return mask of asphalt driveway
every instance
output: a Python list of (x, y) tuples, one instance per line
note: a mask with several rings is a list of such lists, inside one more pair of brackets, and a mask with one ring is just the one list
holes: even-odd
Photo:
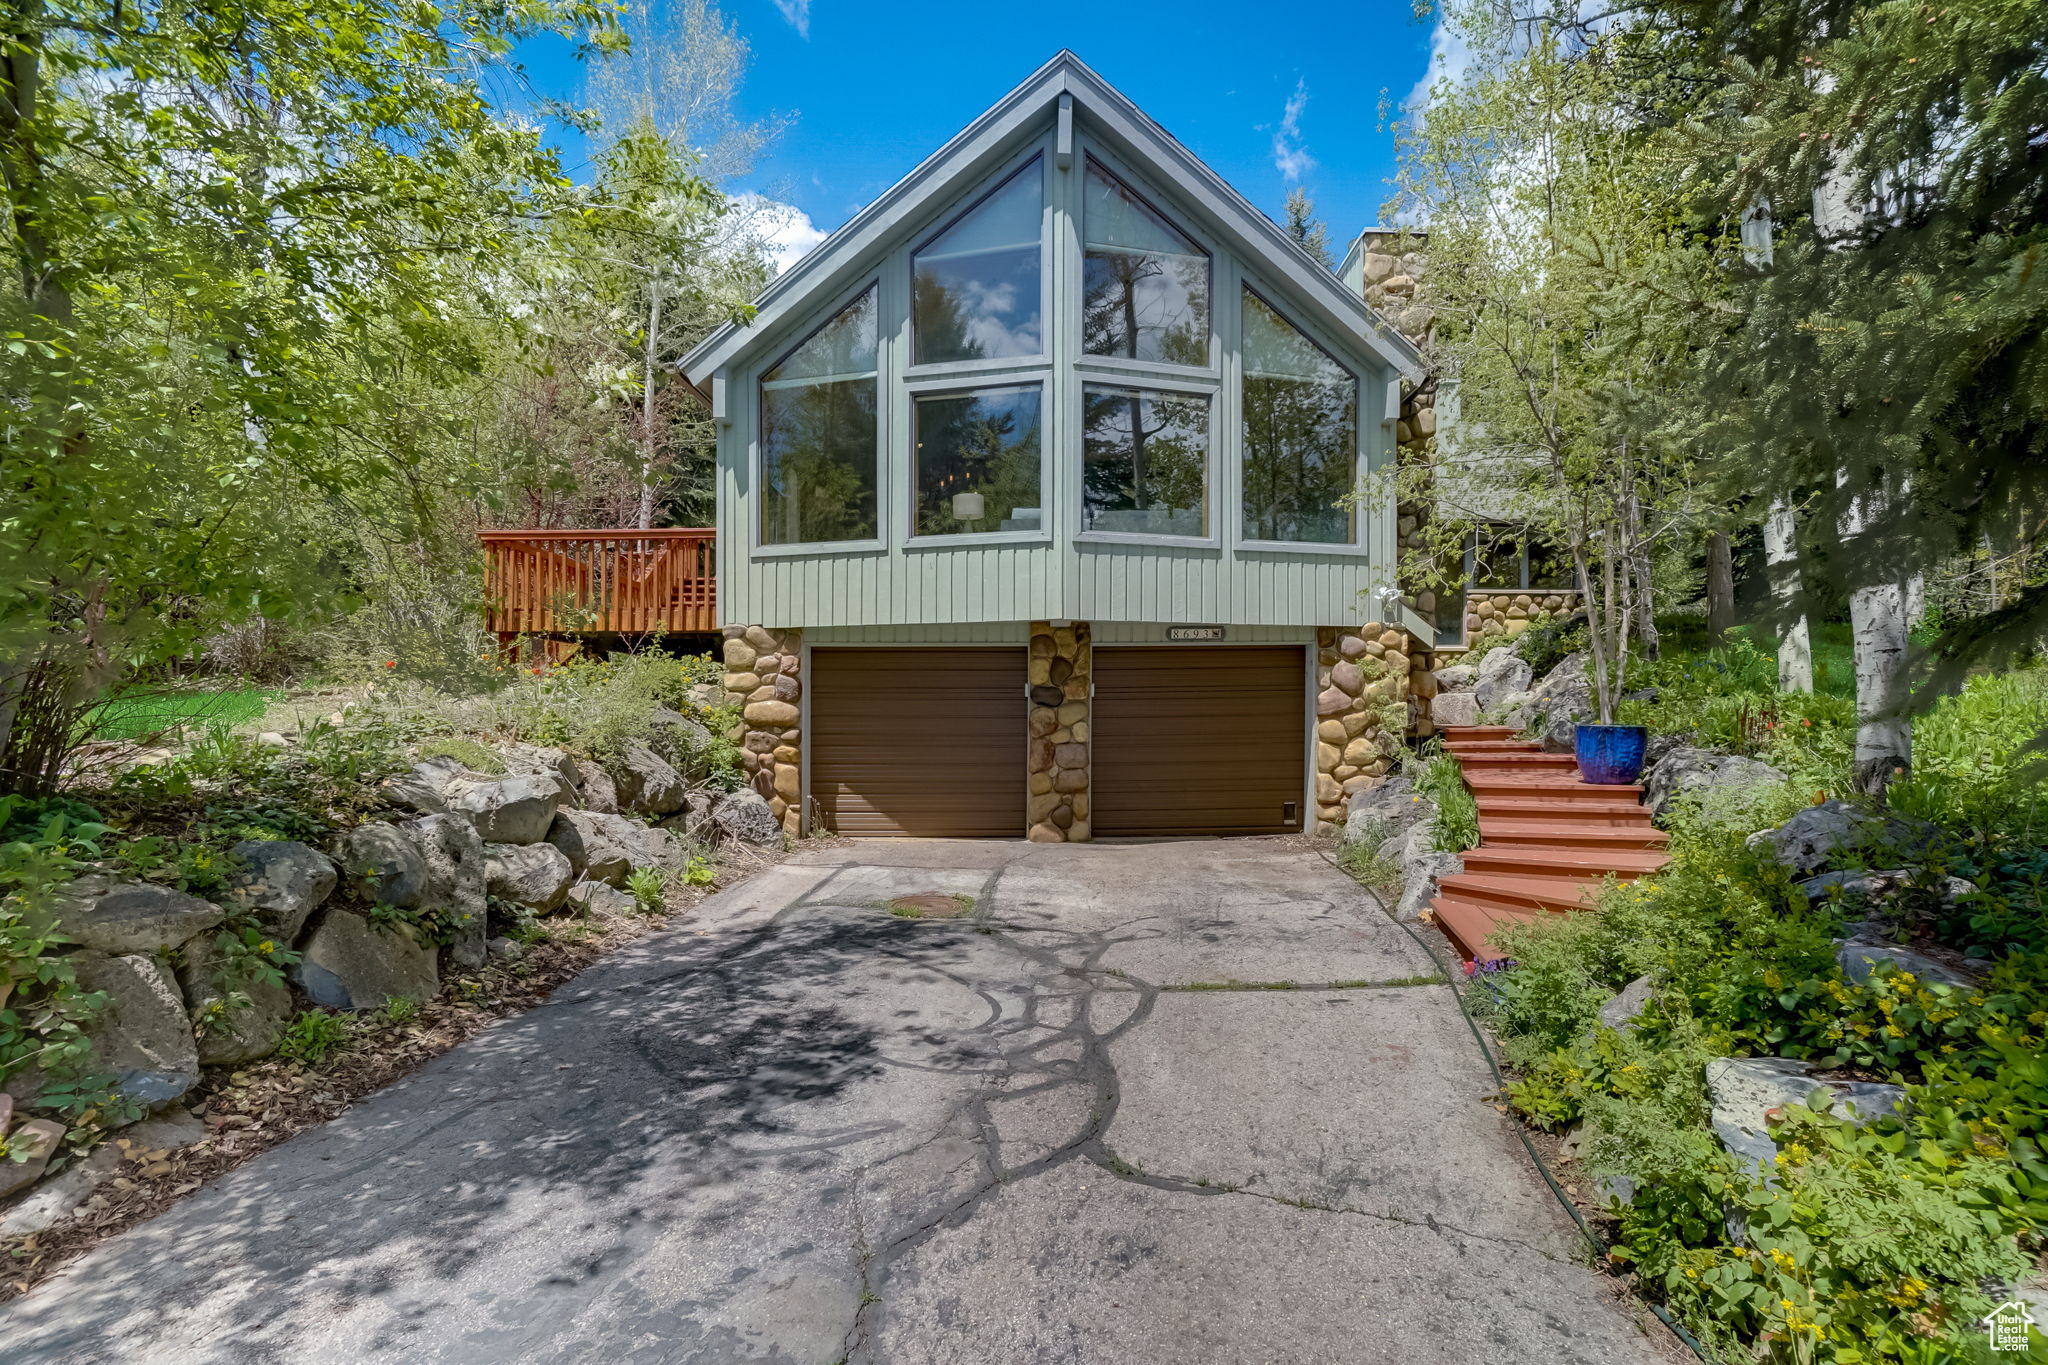
[[(1570, 1225), (1526, 1162), (1448, 991), (1416, 944), (1318, 856), (1281, 841), (1208, 841), (1118, 845), (865, 841), (810, 851), (705, 904), (690, 920), (587, 971), (538, 1010), (504, 1021), (331, 1123), (261, 1156), (0, 1313), (0, 1361), (28, 1362), (1118, 1362), (1643, 1362), (1672, 1358), (1573, 1245)], [(888, 915), (889, 898), (928, 891), (973, 897), (966, 918), (917, 921)]]

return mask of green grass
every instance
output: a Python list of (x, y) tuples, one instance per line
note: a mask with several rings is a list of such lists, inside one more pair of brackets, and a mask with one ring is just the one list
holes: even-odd
[(259, 719), (279, 692), (273, 689), (236, 688), (207, 690), (170, 690), (138, 689), (107, 699), (89, 720), (93, 739), (148, 740), (161, 736), (185, 734), (217, 726), (234, 727)]

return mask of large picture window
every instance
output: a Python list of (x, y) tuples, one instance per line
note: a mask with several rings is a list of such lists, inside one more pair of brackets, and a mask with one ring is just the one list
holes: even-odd
[(913, 345), (916, 365), (1043, 354), (1042, 289), (1043, 173), (1036, 157), (917, 252), (913, 261)]
[(915, 535), (924, 536), (1040, 531), (1044, 527), (1041, 490), (1041, 384), (1033, 384), (916, 396), (914, 445)]
[(1357, 383), (1352, 375), (1248, 288), (1243, 295), (1242, 328), (1243, 487), (1242, 535), (1249, 540), (1295, 543), (1354, 544), (1356, 510), (1345, 500), (1355, 492), (1358, 444)]
[(1084, 354), (1193, 366), (1209, 364), (1209, 257), (1202, 249), (1092, 159), (1087, 162), (1082, 220), (1084, 234), (1082, 339)]
[(760, 397), (761, 543), (770, 545), (877, 539), (878, 405), (876, 290), (870, 288), (762, 376)]
[(1208, 534), (1207, 478), (1209, 435), (1209, 399), (1207, 395), (1090, 384), (1083, 389), (1083, 527), (1085, 531), (1202, 538)]

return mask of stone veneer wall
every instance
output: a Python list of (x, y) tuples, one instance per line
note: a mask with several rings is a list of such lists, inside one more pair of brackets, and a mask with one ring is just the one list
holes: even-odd
[(1032, 623), (1029, 646), (1028, 839), (1037, 842), (1082, 842), (1090, 839), (1090, 696), (1092, 677), (1092, 648), (1089, 625), (1085, 621), (1058, 626), (1042, 621)]
[(1481, 651), (1506, 641), (1539, 617), (1565, 614), (1578, 609), (1578, 595), (1575, 591), (1538, 589), (1529, 591), (1478, 591), (1467, 593), (1465, 624), (1466, 649)]
[[(1425, 234), (1369, 233), (1363, 268), (1363, 299), (1428, 357), (1433, 341), (1434, 310), (1427, 300)], [(1435, 386), (1433, 378), (1404, 390), (1396, 428), (1397, 460), (1406, 466), (1431, 460), (1436, 439)], [(1407, 556), (1423, 549), (1423, 529), (1428, 519), (1428, 504), (1408, 501), (1397, 508), (1397, 552)], [(1435, 620), (1437, 593), (1404, 580), (1404, 602), (1427, 620)]]
[(1412, 657), (1424, 653), (1405, 630), (1373, 622), (1353, 628), (1319, 627), (1317, 633), (1316, 709), (1316, 804), (1318, 826), (1341, 826), (1346, 818), (1345, 799), (1359, 786), (1390, 771), (1396, 760), (1409, 719)]
[(724, 630), (725, 689), (742, 703), (741, 735), (742, 763), (755, 790), (765, 798), (787, 834), (799, 835), (802, 823), (801, 630), (773, 630), (760, 626), (727, 626)]

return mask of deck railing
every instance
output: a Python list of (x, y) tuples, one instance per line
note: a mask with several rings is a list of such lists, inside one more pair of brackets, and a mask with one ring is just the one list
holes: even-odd
[(610, 633), (635, 634), (705, 632), (715, 629), (716, 589), (714, 562), (715, 532), (707, 527), (609, 530), (497, 530), (480, 532), (486, 560), (487, 628), (500, 636)]

